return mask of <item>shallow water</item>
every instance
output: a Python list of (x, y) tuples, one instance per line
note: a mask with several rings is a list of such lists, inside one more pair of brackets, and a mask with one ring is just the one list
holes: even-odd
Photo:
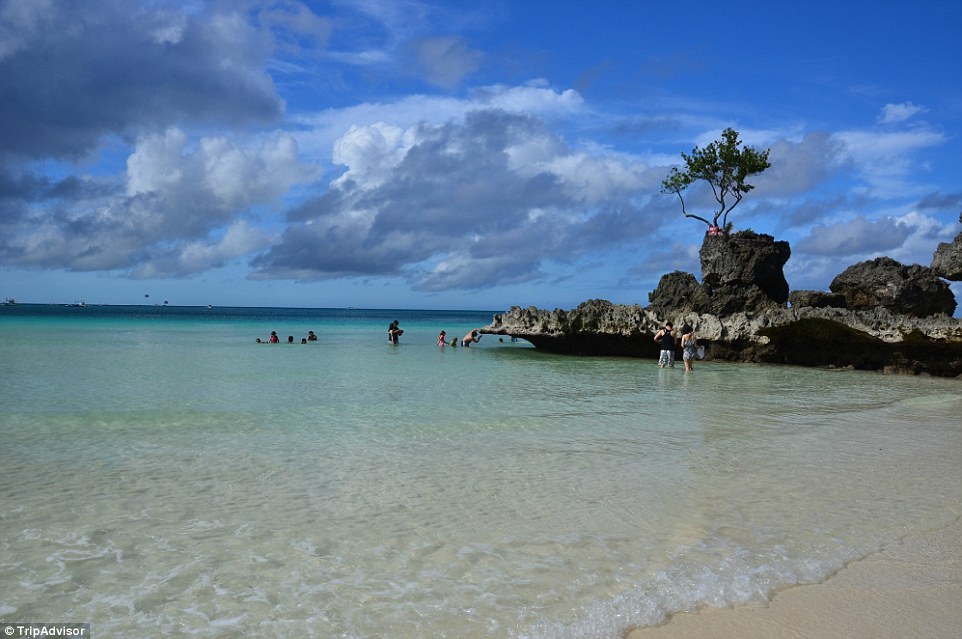
[[(435, 347), (440, 328), (453, 337), (490, 321), (490, 313), (249, 309), (147, 309), (64, 309), (54, 313), (0, 312), (0, 499), (1, 618), (5, 621), (89, 621), (98, 636), (457, 637), (618, 637), (630, 626), (655, 624), (676, 611), (764, 599), (787, 585), (822, 581), (841, 566), (903, 536), (947, 524), (961, 511), (962, 387), (957, 380), (699, 362), (694, 372), (660, 369), (651, 360), (558, 357), (488, 336), (472, 349)], [(320, 334), (317, 344), (255, 345), (272, 330), (300, 339), (310, 329)], [(386, 324), (397, 317), (406, 331), (398, 347), (386, 344)]]

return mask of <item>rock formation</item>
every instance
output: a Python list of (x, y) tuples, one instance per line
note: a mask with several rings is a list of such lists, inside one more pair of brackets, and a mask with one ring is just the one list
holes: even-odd
[(707, 235), (699, 252), (702, 271), (702, 286), (709, 296), (708, 308), (694, 310), (721, 315), (773, 306), (784, 306), (788, 299), (789, 287), (783, 273), (783, 268), (791, 253), (788, 241), (775, 241), (772, 236), (745, 231), (732, 234)]
[(905, 266), (888, 257), (881, 257), (874, 260), (862, 262), (851, 266), (834, 278), (830, 285), (831, 291), (844, 296), (847, 308), (855, 310), (867, 310), (880, 306), (894, 312), (923, 317), (938, 314), (952, 315), (957, 305), (954, 296), (946, 283), (939, 278), (931, 268), (918, 265)]
[[(962, 322), (949, 316), (956, 306), (949, 288), (925, 266), (904, 266), (886, 258), (859, 266), (856, 278), (843, 277), (832, 293), (799, 290), (791, 295), (781, 269), (791, 253), (788, 244), (764, 235), (742, 232), (729, 236), (707, 237), (700, 253), (703, 277), (700, 285), (692, 274), (678, 271), (664, 275), (649, 297), (650, 307), (614, 304), (606, 300), (590, 300), (569, 311), (514, 307), (498, 316), (481, 332), (525, 338), (537, 347), (552, 352), (577, 355), (601, 355), (657, 358), (659, 347), (652, 338), (666, 320), (693, 326), (711, 359), (855, 368), (953, 376), (962, 375)], [(881, 302), (864, 304), (871, 294)]]
[[(940, 243), (935, 251), (931, 267), (936, 274), (947, 279), (955, 281), (962, 281), (962, 231), (955, 238), (952, 243)], [(962, 213), (960, 213), (960, 223), (962, 223)]]
[(844, 296), (840, 294), (821, 291), (801, 290), (793, 291), (789, 294), (789, 302), (793, 308), (813, 307), (816, 308), (846, 308), (846, 300)]
[(707, 236), (699, 253), (702, 271), (702, 284), (698, 283), (692, 274), (676, 271), (663, 276), (657, 288), (649, 296), (650, 306), (656, 313), (682, 310), (719, 315), (727, 315), (735, 312), (759, 310), (771, 307), (784, 307), (789, 295), (789, 287), (782, 270), (790, 255), (788, 242), (776, 241), (772, 236), (743, 231), (729, 235)]

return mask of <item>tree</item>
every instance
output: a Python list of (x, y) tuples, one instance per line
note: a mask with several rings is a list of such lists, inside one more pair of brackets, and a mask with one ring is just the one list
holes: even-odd
[[(720, 217), (724, 228), (729, 229), (728, 214), (754, 186), (745, 182), (749, 177), (760, 174), (772, 165), (768, 160), (770, 149), (761, 152), (747, 145), (739, 149), (738, 132), (729, 127), (722, 132), (722, 139), (712, 142), (702, 149), (695, 146), (690, 154), (680, 153), (685, 162), (686, 170), (681, 172), (674, 166), (662, 183), (661, 193), (676, 194), (681, 202), (683, 215), (700, 220), (709, 225), (709, 232), (718, 234)], [(710, 220), (702, 216), (687, 211), (682, 192), (698, 180), (703, 180), (709, 183), (719, 207)]]

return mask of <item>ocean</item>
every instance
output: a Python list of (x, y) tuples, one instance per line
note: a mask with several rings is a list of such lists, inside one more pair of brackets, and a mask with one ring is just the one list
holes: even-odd
[[(658, 624), (677, 611), (765, 601), (787, 586), (822, 582), (845, 565), (910, 535), (948, 525), (962, 514), (962, 385), (959, 380), (697, 361), (694, 372), (659, 368), (653, 359), (558, 357), (490, 334), (469, 349), (436, 346), (440, 329), (451, 339), (490, 322), (493, 312), (399, 310), (18, 306), (0, 307), (0, 620), (7, 622), (89, 622), (95, 637), (486, 638), (615, 639), (631, 628)], [(405, 332), (397, 345), (387, 343), (387, 325), (396, 318)], [(264, 344), (271, 331), (296, 343)], [(318, 341), (300, 344), (311, 329)]]

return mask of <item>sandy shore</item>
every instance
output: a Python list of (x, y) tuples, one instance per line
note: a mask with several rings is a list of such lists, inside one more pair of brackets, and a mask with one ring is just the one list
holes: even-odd
[(822, 584), (794, 587), (778, 593), (768, 605), (705, 610), (676, 615), (665, 624), (656, 628), (636, 629), (628, 634), (627, 639), (957, 639), (962, 636), (962, 522), (962, 518), (947, 527), (897, 542), (862, 560), (850, 564)]

